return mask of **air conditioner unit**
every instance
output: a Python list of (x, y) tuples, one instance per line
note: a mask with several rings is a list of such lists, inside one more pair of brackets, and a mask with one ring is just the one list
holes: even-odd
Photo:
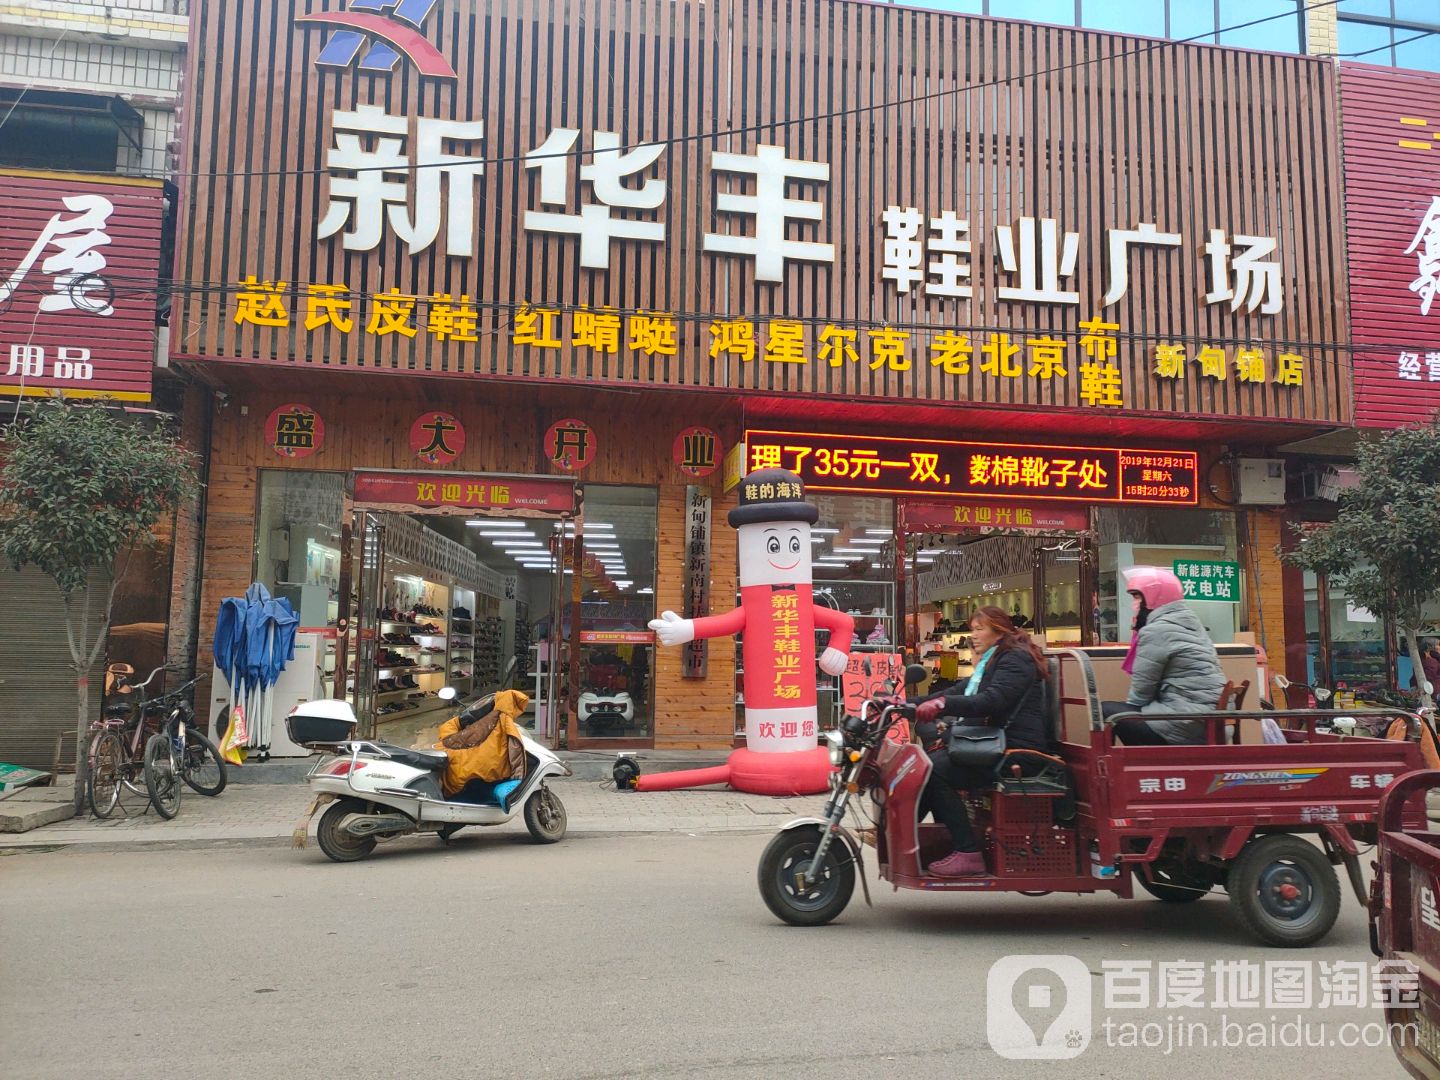
[(1361, 480), (1359, 474), (1355, 469), (1332, 466), (1327, 466), (1321, 475), (1317, 486), (1316, 497), (1330, 501), (1336, 501), (1343, 490), (1357, 486)]
[(1238, 503), (1242, 505), (1284, 505), (1286, 501), (1286, 465), (1282, 458), (1239, 458), (1237, 462)]

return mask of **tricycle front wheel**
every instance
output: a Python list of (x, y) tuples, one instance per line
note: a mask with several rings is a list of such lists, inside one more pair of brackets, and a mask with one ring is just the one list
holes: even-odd
[(1318, 847), (1295, 835), (1273, 834), (1252, 841), (1242, 850), (1229, 871), (1227, 886), (1232, 904), (1250, 931), (1267, 944), (1285, 947), (1303, 947), (1317, 942), (1330, 931), (1338, 915), (1341, 892), (1339, 882), (1325, 854)]
[(783, 921), (795, 926), (814, 926), (828, 924), (844, 910), (852, 896), (855, 884), (855, 864), (848, 847), (839, 839), (834, 840), (825, 853), (824, 861), (812, 885), (807, 890), (802, 879), (814, 859), (822, 834), (819, 825), (807, 825), (780, 833), (767, 845), (758, 866), (758, 883), (762, 897), (769, 910)]

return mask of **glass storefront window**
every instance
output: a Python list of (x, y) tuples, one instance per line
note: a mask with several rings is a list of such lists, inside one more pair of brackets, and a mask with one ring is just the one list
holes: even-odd
[[(644, 635), (655, 611), (654, 596), (658, 523), (658, 492), (654, 487), (586, 485), (584, 526), (586, 565), (582, 570), (581, 641), (576, 643), (581, 689), (577, 712), (580, 734), (585, 737), (643, 738), (653, 734), (653, 646), (642, 641), (625, 641), (627, 635)], [(564, 608), (563, 625), (568, 631), (571, 615), (569, 603)], [(572, 585), (567, 575), (564, 587)]]
[(1368, 611), (1355, 605), (1341, 585), (1331, 579), (1327, 584), (1327, 613), (1330, 653), (1330, 678), (1334, 689), (1361, 692), (1386, 687), (1388, 682), (1385, 648), (1385, 624)]
[[(1105, 508), (1096, 511), (1096, 524), (1099, 542), (1099, 606), (1092, 616), (1098, 620), (1097, 641), (1128, 643), (1132, 632), (1131, 604), (1119, 572), (1135, 565), (1151, 565), (1169, 568), (1177, 561), (1238, 563), (1237, 521), (1234, 512), (1165, 508)], [(1242, 568), (1238, 602), (1210, 601), (1191, 598), (1191, 604), (1215, 643), (1233, 643), (1236, 633), (1243, 628), (1246, 590)]]
[(300, 617), (301, 627), (319, 627), (336, 625), (341, 554), (340, 547), (341, 518), (346, 474), (295, 470), (261, 470), (253, 579), (266, 586), (273, 596), (287, 598)]

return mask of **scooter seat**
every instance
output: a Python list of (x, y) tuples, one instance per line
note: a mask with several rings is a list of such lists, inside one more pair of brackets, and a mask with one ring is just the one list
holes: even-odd
[(442, 752), (409, 749), (385, 743), (376, 744), (394, 761), (416, 768), (437, 771), (443, 769), (448, 763), (448, 755)]

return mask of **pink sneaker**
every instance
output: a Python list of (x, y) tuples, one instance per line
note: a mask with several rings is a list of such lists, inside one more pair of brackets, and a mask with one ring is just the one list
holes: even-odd
[(977, 851), (973, 852), (956, 851), (932, 864), (927, 868), (927, 873), (934, 876), (953, 877), (978, 876), (987, 873), (982, 853)]

